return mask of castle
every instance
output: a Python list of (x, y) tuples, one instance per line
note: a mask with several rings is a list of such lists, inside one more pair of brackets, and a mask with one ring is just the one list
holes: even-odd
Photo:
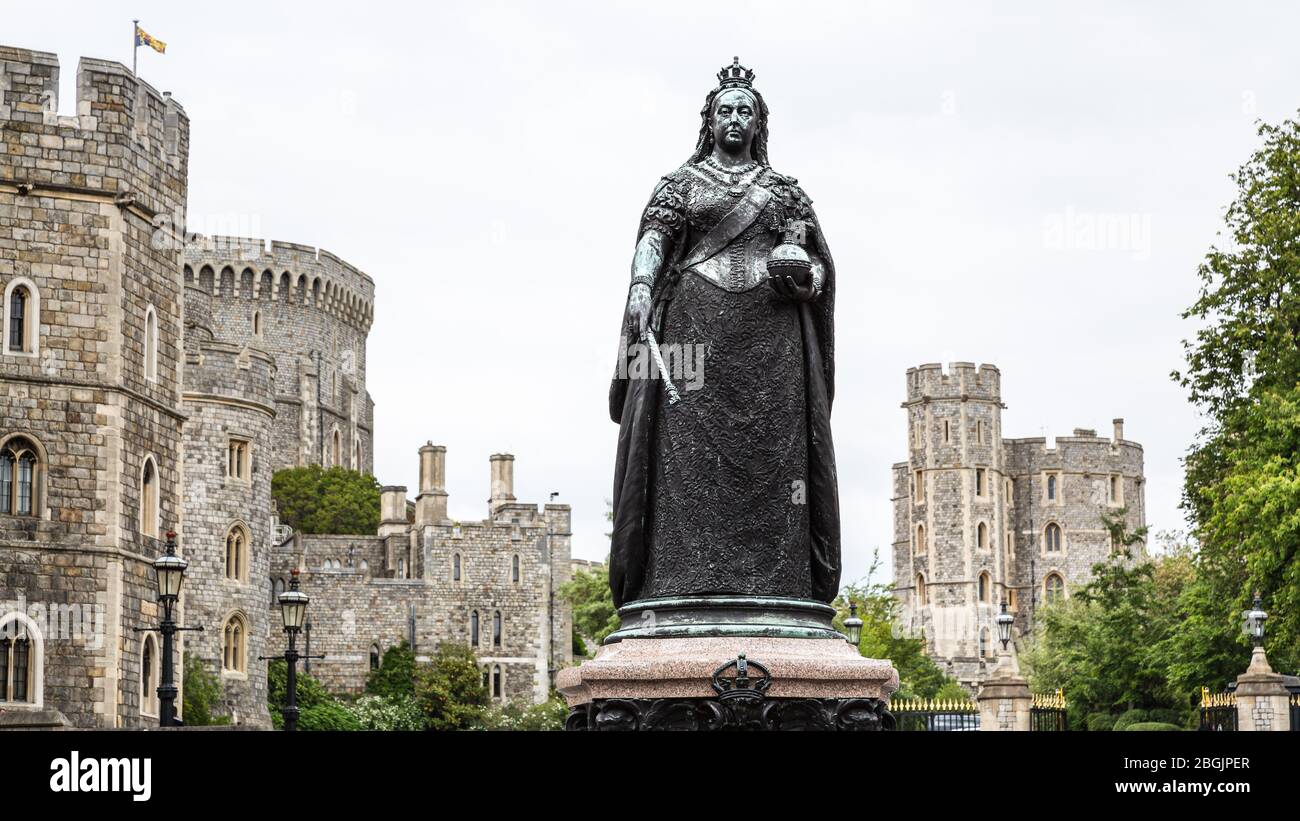
[[(1037, 609), (1088, 583), (1092, 567), (1118, 552), (1103, 518), (1122, 521), (1127, 534), (1145, 527), (1143, 447), (1124, 438), (1123, 419), (1115, 419), (1111, 438), (1098, 436), (1094, 430), (1076, 429), (1073, 436), (1056, 438), (1051, 449), (1044, 438), (1003, 439), (1000, 373), (995, 366), (958, 362), (946, 369), (935, 363), (907, 370), (908, 460), (893, 465), (893, 563), (895, 592), (905, 624), (924, 635), (928, 654), (965, 686), (975, 686), (994, 670), (998, 648), (996, 618), (1004, 601), (1014, 618), (1014, 635), (1031, 631)], [(1143, 543), (1128, 548), (1134, 560), (1145, 554)]]
[(373, 403), (365, 388), (366, 340), (373, 317), (374, 283), (367, 275), (322, 249), (287, 243), (224, 237), (179, 238), (186, 203), (189, 121), (182, 107), (114, 61), (80, 60), (76, 116), (58, 115), (59, 63), (53, 54), (0, 46), (0, 122), (4, 122), (0, 185), (0, 287), (3, 291), (3, 344), (0, 354), (0, 726), (142, 727), (157, 723), (160, 650), (154, 628), (160, 618), (152, 564), (169, 529), (178, 533), (178, 552), (189, 562), (177, 620), (204, 631), (179, 634), (176, 670), (188, 654), (198, 658), (222, 683), (218, 711), (238, 723), (269, 727), (264, 656), (282, 652), (284, 639), (275, 599), (296, 567), (310, 599), (310, 651), (327, 655), (311, 671), (335, 691), (358, 692), (386, 649), (405, 639), (423, 660), (444, 640), (475, 647), (491, 697), (545, 699), (555, 670), (571, 661), (571, 614), (556, 592), (569, 575), (570, 513), (567, 505), (530, 506), (514, 500), (512, 455), (492, 456), (487, 518), (463, 524), (448, 517), (443, 447), (420, 447), (420, 491), (412, 506), (401, 487), (383, 488), (380, 530), (373, 536), (297, 535), (276, 524), (270, 496), (271, 474), (281, 468), (313, 464), (373, 471)]

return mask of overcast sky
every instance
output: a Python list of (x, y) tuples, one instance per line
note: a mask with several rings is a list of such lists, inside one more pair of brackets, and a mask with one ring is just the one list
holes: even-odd
[(1125, 417), (1127, 437), (1145, 445), (1149, 523), (1154, 531), (1180, 527), (1181, 458), (1200, 423), (1170, 376), (1190, 328), (1178, 315), (1197, 294), (1195, 272), (1235, 191), (1228, 177), (1256, 147), (1255, 120), (1276, 121), (1300, 108), (1300, 12), (1280, 4), (1179, 4), (1141, 14), (1120, 3), (1026, 4), (746, 3), (657, 2), (433, 3), (20, 3), (4, 0), (0, 43), (57, 52), (63, 64), (61, 113), (74, 113), (75, 63), (81, 54), (130, 62), (131, 18), (169, 46), (164, 56), (140, 49), (140, 74), (179, 100), (191, 117), (190, 224), (200, 231), (238, 231), (327, 248), (369, 273), (376, 282), (376, 315), (368, 346), (368, 387), (376, 402), (376, 471), (381, 483), (417, 486), (417, 448), (429, 439), (447, 446), (450, 513), (461, 520), (485, 516), (490, 452), (515, 453), (517, 497), (543, 503), (552, 490), (574, 507), (575, 556), (602, 559), (617, 428), (608, 418), (606, 396), (639, 215), (657, 178), (677, 167), (693, 149), (699, 109), (719, 67), (739, 54), (771, 107), (770, 157), (776, 170), (796, 176), (813, 199), (838, 265), (837, 396), (833, 419), (839, 469), (846, 581), (864, 576), (876, 546), (887, 563), (891, 537), (890, 465), (906, 456), (903, 373), (921, 362), (995, 363), (1003, 374), (1005, 436), (1067, 435), (1078, 426), (1108, 434), (1112, 417)]

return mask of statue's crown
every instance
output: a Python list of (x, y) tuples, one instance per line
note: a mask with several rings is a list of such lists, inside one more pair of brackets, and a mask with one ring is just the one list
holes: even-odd
[(721, 88), (752, 88), (755, 72), (740, 65), (738, 56), (735, 56), (732, 65), (723, 67), (717, 74)]

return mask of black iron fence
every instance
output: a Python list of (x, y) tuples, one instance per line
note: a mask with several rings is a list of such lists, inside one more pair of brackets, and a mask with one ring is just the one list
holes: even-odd
[(890, 712), (895, 716), (897, 731), (971, 731), (980, 729), (980, 718), (977, 705), (973, 701), (957, 699), (917, 699), (905, 701), (892, 701), (889, 707)]
[[(1237, 709), (1235, 701), (1235, 693), (1230, 692), (1220, 693), (1210, 693), (1207, 688), (1202, 688), (1199, 712), (1200, 719), (1199, 726), (1200, 731), (1237, 731)], [(1293, 699), (1292, 714), (1292, 727), (1295, 728), (1295, 703)]]
[(1067, 704), (1062, 691), (1058, 689), (1054, 694), (1036, 694), (1033, 698), (1033, 703), (1031, 709), (1031, 730), (1040, 732), (1047, 731), (1068, 731), (1068, 711)]

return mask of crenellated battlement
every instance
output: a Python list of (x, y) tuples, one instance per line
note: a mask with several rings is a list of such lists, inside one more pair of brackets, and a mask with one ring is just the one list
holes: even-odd
[(954, 362), (945, 367), (937, 363), (928, 363), (907, 370), (907, 402), (914, 402), (926, 399), (973, 399), (1000, 402), (1000, 372), (996, 366), (989, 364), (977, 365), (969, 362)]
[(193, 280), (217, 299), (238, 298), (312, 307), (364, 331), (368, 330), (373, 320), (374, 282), (368, 275), (326, 250), (294, 243), (239, 237), (192, 235), (187, 240), (184, 254), (187, 283)]
[(13, 186), (21, 196), (100, 194), (124, 206), (136, 206), (149, 219), (158, 214), (174, 215), (184, 210), (189, 138), (189, 119), (178, 102), (136, 77), (121, 63), (82, 57), (78, 66), (76, 115), (59, 116), (59, 59), (52, 53), (0, 46), (0, 113), (6, 162), (0, 165), (0, 185)]

